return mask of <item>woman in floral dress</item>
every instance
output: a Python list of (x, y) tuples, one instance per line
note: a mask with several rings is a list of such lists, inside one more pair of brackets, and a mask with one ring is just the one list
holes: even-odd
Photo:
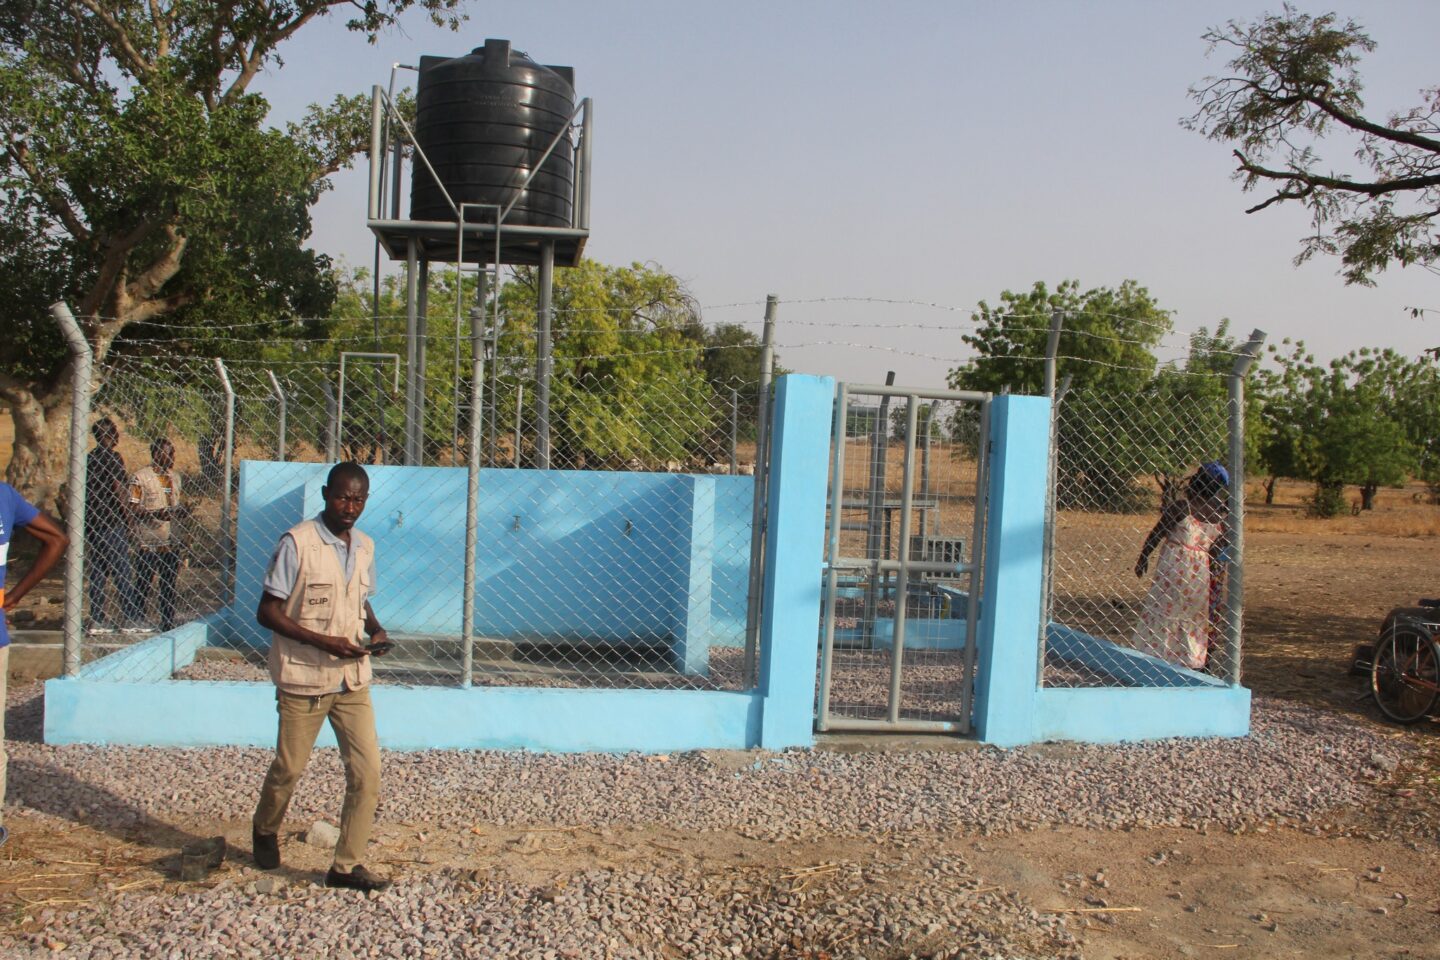
[(1219, 464), (1206, 464), (1187, 481), (1186, 498), (1168, 505), (1142, 546), (1135, 568), (1136, 576), (1145, 576), (1151, 555), (1158, 546), (1160, 550), (1151, 587), (1144, 601), (1139, 622), (1130, 638), (1132, 648), (1193, 669), (1202, 669), (1206, 664), (1211, 630), (1211, 551), (1220, 535), (1224, 496), (1229, 477)]

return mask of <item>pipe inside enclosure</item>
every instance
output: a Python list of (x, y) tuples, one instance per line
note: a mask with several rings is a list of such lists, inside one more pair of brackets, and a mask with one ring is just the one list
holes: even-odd
[(371, 126), (368, 172), (369, 177), (367, 211), (370, 220), (378, 219), (382, 208), (383, 159), (382, 123), (384, 115), (384, 105), (380, 85), (372, 85)]
[(417, 314), (418, 248), (414, 237), (409, 237), (406, 244), (406, 381), (404, 421), (405, 425), (404, 460), (407, 466), (417, 465), (415, 458), (417, 423), (415, 396), (418, 318)]
[(66, 524), (70, 539), (66, 554), (63, 621), (63, 674), (69, 678), (77, 675), (81, 666), (83, 633), (82, 610), (84, 584), (85, 520), (85, 491), (87, 474), (87, 453), (93, 372), (93, 354), (84, 333), (66, 303), (58, 301), (48, 308), (60, 329), (72, 358), (70, 447), (67, 484), (70, 494), (66, 499)]
[(554, 241), (542, 241), (540, 248), (539, 284), (537, 311), (537, 384), (535, 404), (536, 410), (536, 468), (549, 469), (551, 465), (550, 408), (550, 392), (552, 371), (551, 342), (551, 319), (555, 246)]
[[(884, 503), (887, 470), (890, 393), (886, 392), (882, 396), (871, 437), (871, 452), (868, 491), (866, 560), (879, 560), (884, 550), (886, 535), (884, 521), (888, 515)], [(882, 589), (888, 588), (889, 574), (872, 573), (867, 579), (863, 610), (862, 639), (867, 648), (873, 646), (875, 622)], [(888, 370), (885, 381), (886, 388), (894, 385), (896, 373)]]
[(430, 261), (421, 259), (420, 264), (417, 315), (417, 345), (415, 403), (417, 421), (415, 463), (424, 466), (426, 454), (426, 423), (428, 364), (428, 312)]
[(1263, 330), (1255, 329), (1235, 360), (1228, 385), (1229, 419), (1229, 514), (1226, 533), (1228, 539), (1227, 552), (1225, 595), (1226, 616), (1227, 680), (1230, 685), (1238, 686), (1242, 679), (1241, 659), (1243, 650), (1243, 583), (1245, 444), (1245, 380), (1252, 365), (1258, 357), (1267, 336)]
[[(478, 414), (483, 404), (484, 374), (484, 334), (483, 313), (474, 310), (471, 314), (471, 375), (469, 433), (468, 441), (465, 546), (462, 611), (462, 687), (471, 687), (473, 670), (476, 566), (478, 543), (478, 509), (481, 429), (482, 421)], [(476, 277), (483, 293), (484, 275), (483, 271)]]
[(392, 194), (391, 201), (391, 214), (393, 219), (399, 220), (401, 209), (403, 154), (403, 141), (397, 137), (393, 146), (393, 173), (391, 189)]
[(235, 394), (226, 368), (222, 360), (216, 357), (214, 363), (224, 391), (225, 413), (222, 494), (220, 506), (220, 532), (225, 551), (225, 580), (227, 596), (230, 601), (234, 601), (234, 565), (232, 561), (234, 550), (234, 535), (231, 525), (232, 512), (231, 508), (235, 405)]
[[(908, 593), (909, 573), (907, 564), (902, 562), (897, 575), (888, 713), (891, 723), (898, 722), (901, 703), (902, 664), (908, 613)], [(907, 400), (904, 454), (899, 529), (901, 551), (905, 550), (911, 534), (912, 524), (914, 464), (916, 447), (916, 432), (919, 402), (912, 394)]]
[[(457, 219), (456, 256), (457, 291), (464, 289), (460, 279), (464, 256), (464, 239), (467, 225), (466, 211), (471, 208), (486, 209), (494, 211), (495, 229), (492, 266), (494, 271), (491, 289), (495, 293), (490, 338), (491, 351), (490, 374), (491, 379), (487, 463), (493, 467), (496, 461), (495, 438), (497, 412), (499, 339), (501, 329), (499, 307), (499, 297), (503, 222), (506, 211), (498, 204), (463, 202), (458, 205)], [(456, 317), (456, 417), (454, 429), (458, 437), (459, 379), (458, 373), (460, 352), (461, 299), (457, 292)], [(483, 257), (478, 257), (475, 308), (483, 320), (486, 296)], [(481, 416), (483, 424), (486, 411), (471, 411), (471, 416)]]
[[(921, 467), (920, 490), (922, 501), (920, 513), (920, 537), (922, 544), (921, 558), (924, 556), (923, 544), (930, 534), (930, 515), (933, 508), (930, 504), (931, 484), (931, 458), (933, 431), (933, 419), (935, 415), (935, 405), (933, 401), (924, 407), (922, 419), (924, 434), (921, 452)], [(909, 543), (901, 545), (903, 550), (909, 550)]]
[(590, 217), (590, 176), (592, 157), (592, 136), (593, 101), (586, 97), (583, 101), (584, 109), (580, 138), (580, 161), (576, 171), (576, 179), (581, 191), (580, 201), (576, 206), (576, 226), (588, 232)]
[(767, 294), (762, 333), (760, 377), (758, 387), (756, 445), (753, 480), (752, 523), (749, 574), (747, 593), (747, 618), (743, 668), (743, 683), (747, 688), (755, 686), (759, 630), (761, 614), (761, 588), (763, 580), (764, 554), (767, 503), (770, 429), (770, 397), (774, 363), (774, 337), (779, 297)]
[(287, 398), (278, 380), (272, 370), (268, 369), (266, 371), (272, 390), (272, 395), (276, 398), (278, 409), (277, 444), (276, 454), (278, 462), (285, 462), (287, 453)]

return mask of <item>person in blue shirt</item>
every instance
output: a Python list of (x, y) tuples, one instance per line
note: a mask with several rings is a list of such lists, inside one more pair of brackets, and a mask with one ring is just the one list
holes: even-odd
[[(6, 624), (6, 616), (33, 587), (53, 569), (63, 555), (69, 542), (66, 534), (53, 520), (29, 502), (13, 487), (0, 482), (0, 845), (8, 838), (8, 830), (3, 824), (3, 800), (5, 791), (7, 758), (4, 748), (4, 708), (7, 690), (9, 647), (10, 640)], [(12, 590), (5, 590), (8, 556), (14, 533), (21, 529), (39, 541), (40, 551), (34, 563)]]

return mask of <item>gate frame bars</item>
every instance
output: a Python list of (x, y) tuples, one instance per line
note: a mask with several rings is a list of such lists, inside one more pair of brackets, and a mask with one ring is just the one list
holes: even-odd
[[(848, 383), (837, 384), (835, 425), (832, 430), (832, 476), (824, 569), (823, 618), (817, 731), (936, 732), (968, 734), (971, 729), (976, 638), (980, 608), (986, 515), (988, 509), (990, 393)], [(919, 400), (946, 401), (975, 404), (979, 407), (979, 435), (971, 561), (954, 564), (910, 559), (906, 535), (909, 531), (916, 434)], [(906, 399), (908, 406), (901, 527), (901, 551), (897, 559), (840, 557), (839, 544), (842, 521), (847, 406), (852, 393)], [(899, 718), (900, 689), (903, 679), (903, 649), (905, 629), (904, 595), (910, 572), (969, 574), (962, 682), (957, 720), (908, 720)], [(834, 648), (834, 608), (837, 574), (841, 569), (868, 571), (873, 577), (883, 572), (897, 572), (897, 600), (886, 720), (836, 717), (829, 710)]]

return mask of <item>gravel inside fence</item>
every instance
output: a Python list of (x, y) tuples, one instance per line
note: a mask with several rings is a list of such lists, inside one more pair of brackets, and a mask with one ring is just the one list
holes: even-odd
[[(692, 753), (664, 756), (438, 751), (385, 755), (381, 820), (459, 831), (474, 825), (654, 826), (697, 834), (716, 831), (776, 842), (848, 837), (879, 839), (912, 831), (987, 832), (1047, 823), (1095, 827), (1241, 825), (1262, 821), (1309, 822), (1334, 808), (1367, 800), (1366, 776), (1394, 769), (1406, 748), (1340, 717), (1286, 702), (1256, 700), (1252, 737), (1240, 740), (1178, 740), (1118, 746), (1044, 745), (1024, 749), (899, 752)], [(599, 956), (596, 945), (613, 942), (612, 956), (653, 956), (660, 942), (685, 955), (782, 955), (792, 932), (820, 947), (844, 939), (835, 956), (892, 956), (894, 944), (966, 944), (965, 953), (926, 949), (925, 956), (1044, 956), (1065, 953), (1063, 930), (1017, 903), (967, 899), (965, 883), (939, 899), (936, 884), (915, 883), (904, 896), (870, 897), (860, 883), (854, 923), (776, 894), (739, 896), (711, 875), (630, 870), (577, 874), (556, 897), (510, 881), (443, 872), (405, 878), (391, 894), (368, 900), (299, 884), (266, 898), (235, 887), (167, 895), (118, 895), (125, 909), (55, 917), (45, 933), (84, 957), (195, 956), (186, 944), (207, 943), (218, 956), (296, 955), (343, 942), (358, 956), (447, 955), (464, 949), (478, 956)], [(39, 743), (39, 685), (12, 693), (9, 804), (112, 830), (206, 818), (239, 819), (248, 816), (271, 754), (266, 750), (55, 747)], [(292, 804), (292, 823), (334, 816), (344, 785), (336, 751), (318, 750)], [(912, 869), (964, 871), (943, 858)], [(39, 940), (0, 946), (49, 954)]]

